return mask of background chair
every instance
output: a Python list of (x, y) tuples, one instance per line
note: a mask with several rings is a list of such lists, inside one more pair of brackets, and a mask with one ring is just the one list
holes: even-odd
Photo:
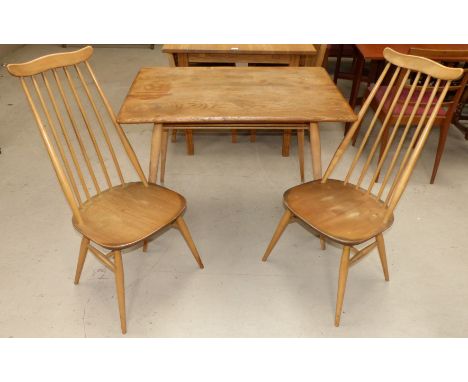
[[(115, 273), (115, 277), (122, 333), (126, 333), (124, 275), (121, 250), (143, 242), (143, 250), (146, 250), (148, 238), (163, 228), (172, 224), (179, 228), (200, 268), (203, 264), (182, 216), (186, 206), (185, 199), (177, 193), (166, 188), (148, 183), (135, 154), (121, 127), (116, 121), (115, 115), (88, 61), (94, 51), (90, 46), (77, 51), (45, 56), (23, 64), (11, 64), (6, 67), (11, 75), (19, 77), (60, 184), (73, 214), (72, 224), (82, 234), (82, 238), (74, 284), (78, 284), (88, 250), (104, 265)], [(122, 164), (118, 159), (117, 149), (123, 150), (139, 178), (140, 182), (125, 182), (122, 170)], [(91, 243), (96, 244), (111, 251), (105, 255)], [(108, 121), (113, 125), (113, 130), (106, 127)], [(113, 139), (120, 141), (120, 145), (112, 144)]]
[[(432, 172), (430, 183), (434, 183), (444, 150), (449, 128), (456, 110), (466, 86), (468, 78), (468, 68), (465, 67), (468, 60), (468, 51), (456, 50), (451, 51), (447, 50), (440, 50), (416, 48), (410, 48), (410, 54), (429, 58), (451, 67), (457, 67), (464, 68), (465, 74), (459, 81), (454, 81), (451, 86), (447, 97), (438, 113), (435, 122), (435, 126), (439, 127), (439, 140)], [(379, 118), (382, 123), (390, 113), (390, 125), (397, 120), (411, 85), (406, 84), (394, 109), (390, 112), (390, 101), (385, 102), (381, 112)], [(403, 117), (400, 122), (402, 125), (406, 123), (412, 112), (415, 103), (419, 95), (420, 89), (416, 89)], [(371, 104), (371, 108), (377, 110), (385, 93), (386, 86), (382, 86)], [(424, 107), (428, 101), (429, 97), (427, 95), (422, 101), (420, 106), (417, 110), (413, 121), (413, 125), (417, 125), (423, 113)], [(388, 139), (388, 127), (383, 133), (381, 144), (380, 152), (383, 152)], [(439, 100), (436, 98), (433, 101), (434, 104)], [(397, 81), (401, 81), (402, 73)]]
[[(326, 54), (326, 58), (332, 57), (336, 58), (335, 64), (333, 70), (333, 80), (336, 85), (339, 79), (351, 80), (354, 78), (355, 70), (354, 70), (358, 53), (356, 49), (354, 44), (329, 44), (327, 50)], [(343, 58), (351, 62), (350, 66), (349, 71), (344, 70), (342, 65)], [(363, 80), (368, 80), (364, 75)]]
[[(377, 247), (385, 278), (388, 282), (389, 278), (383, 234), (392, 224), (394, 219), (393, 213), (405, 189), (433, 125), (451, 87), (452, 82), (462, 77), (463, 69), (445, 67), (429, 59), (401, 54), (386, 47), (384, 57), (388, 62), (359, 113), (358, 118), (341, 143), (322, 179), (300, 185), (287, 190), (284, 195), (285, 212), (262, 259), (266, 261), (276, 243), (293, 217), (302, 221), (319, 233), (324, 247), (324, 237), (343, 246), (339, 275), (335, 319), (335, 325), (339, 327), (348, 273), (348, 269)], [(344, 180), (329, 179), (343, 159), (355, 133), (363, 121), (371, 104), (382, 87), (382, 82), (389, 77), (389, 81), (378, 107), (367, 128), (363, 139), (349, 166)], [(395, 123), (390, 122), (390, 117), (403, 91), (409, 83), (409, 89)], [(416, 91), (418, 95), (401, 136), (396, 137), (400, 124)], [(376, 153), (387, 127), (393, 125), (384, 150), (379, 157)], [(389, 111), (383, 123), (378, 128), (376, 122), (387, 100), (390, 102)], [(416, 111), (423, 106), (423, 111), (413, 135), (409, 134), (410, 127), (414, 122)], [(378, 188), (376, 180), (381, 172), (384, 177)], [(370, 241), (372, 243), (358, 250), (356, 246)], [(420, 87), (420, 80), (424, 81)]]
[[(466, 140), (468, 140), (468, 123), (467, 125), (468, 118), (468, 114), (464, 114), (464, 110), (468, 104), (468, 88), (466, 85), (465, 88), (453, 117), (452, 122), (459, 130), (463, 132)], [(466, 63), (464, 68), (468, 68), (468, 63)]]

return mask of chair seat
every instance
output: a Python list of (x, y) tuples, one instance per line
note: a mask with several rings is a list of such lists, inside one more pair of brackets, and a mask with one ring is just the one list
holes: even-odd
[[(392, 115), (398, 116), (401, 112), (409, 92), (409, 88), (403, 88), (397, 103), (394, 108)], [(420, 90), (416, 88), (405, 111), (405, 116), (409, 116), (413, 111), (414, 106), (420, 94)], [(419, 107), (416, 112), (416, 116), (422, 116), (422, 115), (430, 97), (430, 92), (426, 92), (423, 96)], [(375, 98), (375, 103), (380, 104), (387, 89), (387, 86), (381, 86), (377, 91)], [(392, 93), (390, 93), (383, 107), (385, 114), (387, 114), (390, 108), (393, 98)], [(437, 116), (440, 118), (444, 118), (447, 112), (446, 108), (441, 107), (439, 110)], [(433, 103), (429, 110), (429, 115), (434, 110), (435, 104), (439, 97), (438, 93), (434, 98)], [(369, 91), (372, 89), (370, 87)]]
[(81, 206), (80, 211), (83, 221), (79, 224), (73, 217), (72, 222), (76, 229), (93, 242), (110, 249), (121, 249), (132, 245), (150, 236), (173, 221), (185, 210), (186, 200), (179, 194), (166, 188), (152, 184), (146, 186), (140, 182), (127, 183), (122, 186), (116, 186), (93, 197)]
[(383, 202), (370, 195), (366, 194), (366, 190), (356, 189), (354, 184), (345, 184), (340, 180), (328, 180), (323, 184), (318, 180), (299, 185), (286, 191), (284, 195), (284, 201), (288, 209), (296, 216), (322, 234), (342, 244), (353, 245), (365, 242), (390, 227), (393, 222), (393, 215), (384, 223), (384, 216), (387, 210)]

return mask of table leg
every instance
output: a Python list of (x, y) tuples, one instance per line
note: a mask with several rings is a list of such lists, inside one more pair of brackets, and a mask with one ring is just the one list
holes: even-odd
[(250, 131), (250, 142), (255, 142), (256, 140), (256, 131), (257, 130), (253, 129), (251, 130)]
[(334, 75), (333, 80), (336, 85), (337, 83), (340, 72), (341, 63), (341, 59), (343, 51), (343, 44), (336, 44), (338, 45), (337, 48), (338, 49), (335, 67), (334, 71)]
[(299, 129), (297, 130), (298, 150), (298, 155), (300, 171), (301, 183), (304, 183), (304, 131), (303, 129)]
[(167, 129), (164, 129), (162, 133), (161, 154), (161, 162), (160, 183), (162, 184), (164, 183), (166, 162), (167, 152), (169, 134)]
[(184, 53), (177, 53), (175, 57), (177, 58), (177, 63), (176, 63), (178, 67), (189, 67), (188, 54)]
[[(291, 129), (285, 129), (283, 131), (282, 152), (282, 156), (285, 157), (289, 157), (290, 149), (291, 133)], [(289, 62), (288, 66), (291, 67), (296, 67), (300, 66), (301, 56), (292, 54), (289, 58)]]
[(288, 157), (289, 155), (290, 148), (291, 130), (289, 129), (285, 129), (283, 132), (282, 154), (283, 157)]
[[(177, 66), (177, 54), (173, 53), (175, 54), (168, 53), (167, 55), (169, 63), (169, 66), (173, 66), (171, 67)], [(176, 142), (177, 140), (177, 129), (172, 129), (172, 136), (171, 140), (172, 142)]]
[(168, 58), (168, 63), (170, 67), (174, 67), (178, 66), (177, 63), (177, 55), (175, 54), (168, 53), (167, 55), (166, 53), (167, 60)]
[(159, 160), (161, 148), (162, 124), (155, 124), (153, 129), (151, 145), (150, 162), (149, 175), (148, 182), (156, 184), (157, 182), (157, 176)]
[(236, 129), (232, 129), (231, 132), (231, 137), (232, 143), (237, 143), (237, 131)]
[[(187, 150), (187, 154), (190, 155), (194, 155), (193, 130), (187, 129), (185, 132)], [(188, 67), (189, 65), (189, 61), (188, 54), (184, 53), (177, 53), (175, 56), (177, 60), (176, 65), (179, 67)]]
[(300, 65), (300, 61), (301, 57), (300, 55), (296, 55), (292, 54), (294, 55), (290, 55), (289, 60), (289, 64), (287, 65), (294, 67), (299, 67)]
[(304, 66), (309, 67), (314, 66), (314, 59), (318, 58), (317, 57), (318, 51), (317, 54), (314, 56), (309, 55), (301, 57), (301, 59), (300, 66)]
[(377, 78), (378, 78), (379, 66), (380, 62), (375, 60), (372, 60), (370, 63), (369, 73), (367, 83), (368, 87), (372, 82), (376, 82)]
[(322, 178), (321, 157), (321, 150), (320, 141), (319, 128), (317, 123), (310, 123), (310, 143), (312, 163), (312, 168), (313, 176), (314, 180), (320, 179)]
[(185, 132), (186, 138), (187, 154), (190, 155), (194, 155), (194, 150), (193, 135), (193, 131), (190, 129), (186, 129)]
[[(359, 92), (362, 75), (363, 70), (365, 61), (364, 58), (360, 52), (358, 52), (353, 81), (349, 101), (350, 106), (353, 110), (356, 106), (358, 96)], [(345, 135), (350, 127), (352, 123), (346, 123), (345, 128)]]

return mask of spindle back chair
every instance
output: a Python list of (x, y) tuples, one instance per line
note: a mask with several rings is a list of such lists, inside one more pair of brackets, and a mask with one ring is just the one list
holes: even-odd
[[(166, 188), (148, 183), (136, 156), (122, 128), (118, 123), (109, 101), (98, 82), (89, 62), (94, 49), (89, 46), (77, 51), (47, 55), (26, 63), (6, 65), (10, 74), (19, 78), (62, 189), (73, 214), (72, 222), (76, 229), (83, 235), (75, 277), (75, 285), (79, 281), (88, 250), (104, 265), (115, 273), (122, 333), (126, 332), (124, 281), (121, 250), (142, 242), (145, 252), (148, 238), (161, 229), (173, 223), (179, 228), (199, 266), (204, 267), (185, 223), (181, 215), (186, 207), (185, 199), (177, 193)], [(119, 149), (125, 153), (140, 182), (125, 182), (122, 162), (118, 158)], [(108, 254), (101, 253), (91, 242), (110, 250)], [(121, 141), (117, 146), (114, 141)]]
[[(377, 247), (386, 280), (389, 280), (384, 241), (382, 233), (393, 224), (393, 213), (404, 191), (439, 111), (453, 82), (463, 75), (463, 70), (458, 68), (449, 68), (426, 58), (401, 54), (386, 47), (384, 54), (387, 64), (361, 109), (357, 119), (340, 144), (322, 179), (300, 185), (287, 190), (284, 195), (285, 212), (262, 259), (265, 262), (286, 227), (293, 217), (300, 219), (319, 233), (323, 250), (325, 246), (324, 237), (343, 245), (339, 276), (337, 301), (334, 325), (339, 326), (347, 276), (349, 268)], [(398, 116), (390, 131), (387, 143), (383, 152), (377, 153), (384, 131), (388, 128), (390, 117), (407, 83), (410, 87)], [(354, 155), (347, 156), (347, 151), (355, 133), (364, 121), (369, 123), (361, 143)], [(370, 105), (383, 83), (389, 77), (381, 102), (373, 115), (369, 113)], [(419, 93), (401, 135), (396, 133), (416, 89)], [(418, 109), (421, 105), (424, 97), (428, 97), (413, 135), (409, 133)], [(377, 123), (379, 113), (388, 100), (390, 112), (381, 124)], [(344, 180), (331, 179), (332, 174), (337, 172), (341, 164), (345, 164), (343, 173)], [(373, 240), (370, 244), (360, 250), (354, 246)], [(376, 184), (379, 173), (382, 177), (380, 185)], [(350, 252), (355, 254), (350, 259)]]
[[(443, 153), (448, 132), (451, 122), (467, 83), (468, 77), (468, 51), (464, 50), (439, 50), (423, 48), (410, 48), (409, 54), (428, 58), (450, 67), (464, 68), (464, 74), (460, 80), (454, 81), (450, 85), (447, 95), (440, 108), (434, 122), (434, 126), (439, 127), (439, 140), (432, 172), (431, 176), (430, 183), (434, 183)], [(390, 111), (390, 100), (385, 103), (379, 114), (379, 120), (383, 123), (387, 117), (387, 113), (391, 115), (388, 121), (389, 126), (395, 123), (398, 119), (406, 97), (413, 83), (411, 79), (406, 82), (402, 92), (394, 108)], [(421, 87), (417, 86), (403, 116), (400, 120), (400, 125), (405, 125), (408, 121), (419, 94)], [(424, 97), (421, 102), (412, 121), (413, 125), (417, 125), (421, 117), (425, 106), (429, 99), (428, 97)], [(371, 103), (371, 108), (377, 110), (386, 87), (382, 86)], [(389, 128), (384, 130), (380, 146), (380, 153), (384, 150), (388, 140)], [(399, 85), (403, 79), (403, 72), (401, 72), (399, 77), (396, 82)], [(428, 86), (428, 92), (433, 88), (434, 81), (431, 81)], [(436, 104), (438, 98), (437, 93), (431, 103)], [(419, 79), (420, 85), (424, 82), (424, 78)]]

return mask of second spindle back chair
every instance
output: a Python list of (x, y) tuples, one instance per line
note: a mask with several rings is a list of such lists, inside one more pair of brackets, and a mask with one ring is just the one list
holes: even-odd
[[(62, 189), (73, 214), (72, 223), (82, 235), (82, 239), (75, 278), (76, 285), (79, 281), (88, 250), (104, 265), (115, 274), (122, 333), (126, 332), (124, 277), (121, 250), (142, 242), (145, 251), (148, 238), (164, 227), (174, 224), (179, 228), (199, 266), (204, 267), (182, 216), (187, 204), (183, 196), (166, 188), (148, 183), (136, 156), (105, 95), (88, 61), (94, 50), (89, 46), (77, 51), (44, 56), (26, 63), (7, 65), (9, 73), (19, 78)], [(118, 149), (127, 156), (139, 181), (130, 183), (124, 179), (123, 163), (118, 159)], [(102, 253), (92, 242), (111, 251), (106, 254)]]
[[(388, 282), (389, 277), (384, 242), (382, 233), (392, 225), (394, 218), (393, 213), (405, 189), (430, 132), (453, 81), (457, 80), (463, 75), (463, 70), (458, 68), (449, 68), (426, 58), (401, 54), (386, 47), (384, 54), (387, 64), (359, 113), (358, 118), (346, 135), (332, 159), (322, 179), (300, 185), (287, 190), (284, 195), (285, 212), (263, 257), (265, 262), (276, 243), (293, 217), (301, 220), (319, 233), (323, 250), (326, 238), (343, 246), (339, 275), (335, 320), (335, 325), (339, 326), (348, 271), (348, 269), (377, 247), (379, 252), (385, 278)], [(346, 164), (347, 152), (354, 135), (364, 120), (369, 122), (361, 144), (344, 169), (344, 180), (331, 179), (331, 175), (339, 170), (339, 164)], [(389, 125), (390, 117), (404, 89), (409, 84), (410, 86), (397, 119), (393, 124)], [(368, 113), (370, 105), (386, 78), (389, 78), (381, 101), (373, 115)], [(402, 131), (398, 128), (417, 88), (419, 93)], [(423, 110), (413, 134), (409, 134), (416, 113), (426, 96)], [(386, 102), (390, 103), (390, 112), (381, 124), (377, 123), (381, 110)], [(383, 152), (377, 153), (384, 133), (387, 128), (389, 132), (387, 143)], [(356, 246), (371, 241), (370, 245), (358, 250)], [(381, 183), (376, 182), (380, 174)]]

